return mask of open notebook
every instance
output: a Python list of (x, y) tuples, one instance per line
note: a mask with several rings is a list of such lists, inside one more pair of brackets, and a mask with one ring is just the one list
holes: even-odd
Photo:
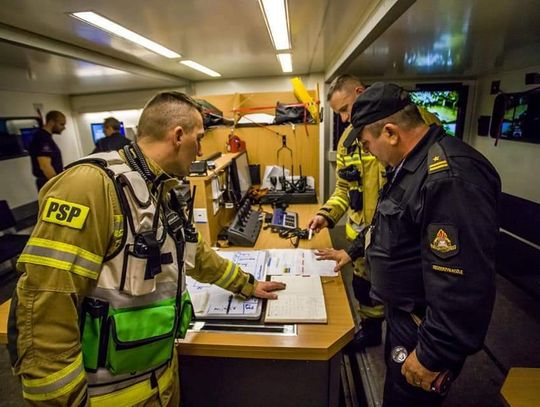
[(281, 275), (279, 276), (272, 276), (272, 281), (280, 281), (286, 283), (286, 289), (278, 292), (278, 300), (268, 300), (265, 315), (265, 322), (288, 323), (327, 323), (327, 318), (324, 297), (320, 276), (316, 275), (308, 276)]

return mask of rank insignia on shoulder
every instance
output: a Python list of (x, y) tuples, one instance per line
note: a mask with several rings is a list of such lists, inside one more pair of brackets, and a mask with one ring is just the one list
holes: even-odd
[(445, 171), (449, 169), (448, 161), (445, 153), (439, 143), (434, 143), (428, 151), (427, 163), (428, 167), (428, 174), (435, 173), (441, 171)]
[(429, 245), (433, 253), (437, 256), (444, 259), (453, 256), (459, 252), (458, 230), (453, 225), (433, 224), (428, 225), (428, 235)]
[(89, 207), (55, 198), (49, 197), (45, 205), (41, 218), (44, 222), (54, 223), (63, 226), (67, 226), (76, 229), (82, 229), (89, 212)]
[[(445, 169), (448, 168), (448, 164), (446, 160), (441, 160), (438, 157), (434, 157), (434, 163), (429, 164), (428, 173), (432, 173), (440, 171)], [(438, 158), (436, 161), (435, 162), (435, 158)]]

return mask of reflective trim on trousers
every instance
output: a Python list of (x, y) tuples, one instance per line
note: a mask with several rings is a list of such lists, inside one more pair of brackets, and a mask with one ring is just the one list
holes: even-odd
[(83, 368), (82, 355), (80, 352), (75, 361), (70, 364), (61, 370), (44, 378), (36, 379), (22, 379), (23, 395), (25, 399), (40, 401), (56, 399), (72, 391), (85, 377), (85, 372)]

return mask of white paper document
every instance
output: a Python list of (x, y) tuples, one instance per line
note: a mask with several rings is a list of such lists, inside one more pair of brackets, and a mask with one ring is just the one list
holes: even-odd
[(307, 275), (330, 276), (334, 277), (339, 274), (333, 271), (337, 263), (332, 260), (325, 260), (317, 261), (314, 250), (300, 249), (269, 249), (266, 264), (266, 275)]
[(288, 323), (327, 323), (327, 317), (321, 280), (319, 276), (313, 275), (307, 276), (283, 275), (281, 276), (273, 276), (272, 280), (284, 282), (287, 286), (285, 290), (279, 291), (277, 300), (268, 300), (265, 316), (265, 322)]
[[(192, 278), (187, 275), (186, 280), (187, 287), (194, 304), (195, 315), (200, 318), (217, 319), (259, 319), (262, 309), (262, 304), (260, 300), (256, 298), (252, 298), (246, 301), (236, 297), (228, 291), (220, 287), (205, 283), (201, 283)], [(231, 260), (245, 271), (254, 275), (257, 280), (264, 280), (265, 276), (264, 265), (265, 267), (266, 251), (252, 251), (232, 252), (218, 251), (217, 254), (227, 259)]]

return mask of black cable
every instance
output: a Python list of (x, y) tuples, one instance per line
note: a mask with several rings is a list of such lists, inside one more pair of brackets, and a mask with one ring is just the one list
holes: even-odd
[(136, 142), (131, 143), (142, 170), (149, 179), (153, 181), (155, 177), (153, 173), (150, 170), (147, 164), (143, 154)]

